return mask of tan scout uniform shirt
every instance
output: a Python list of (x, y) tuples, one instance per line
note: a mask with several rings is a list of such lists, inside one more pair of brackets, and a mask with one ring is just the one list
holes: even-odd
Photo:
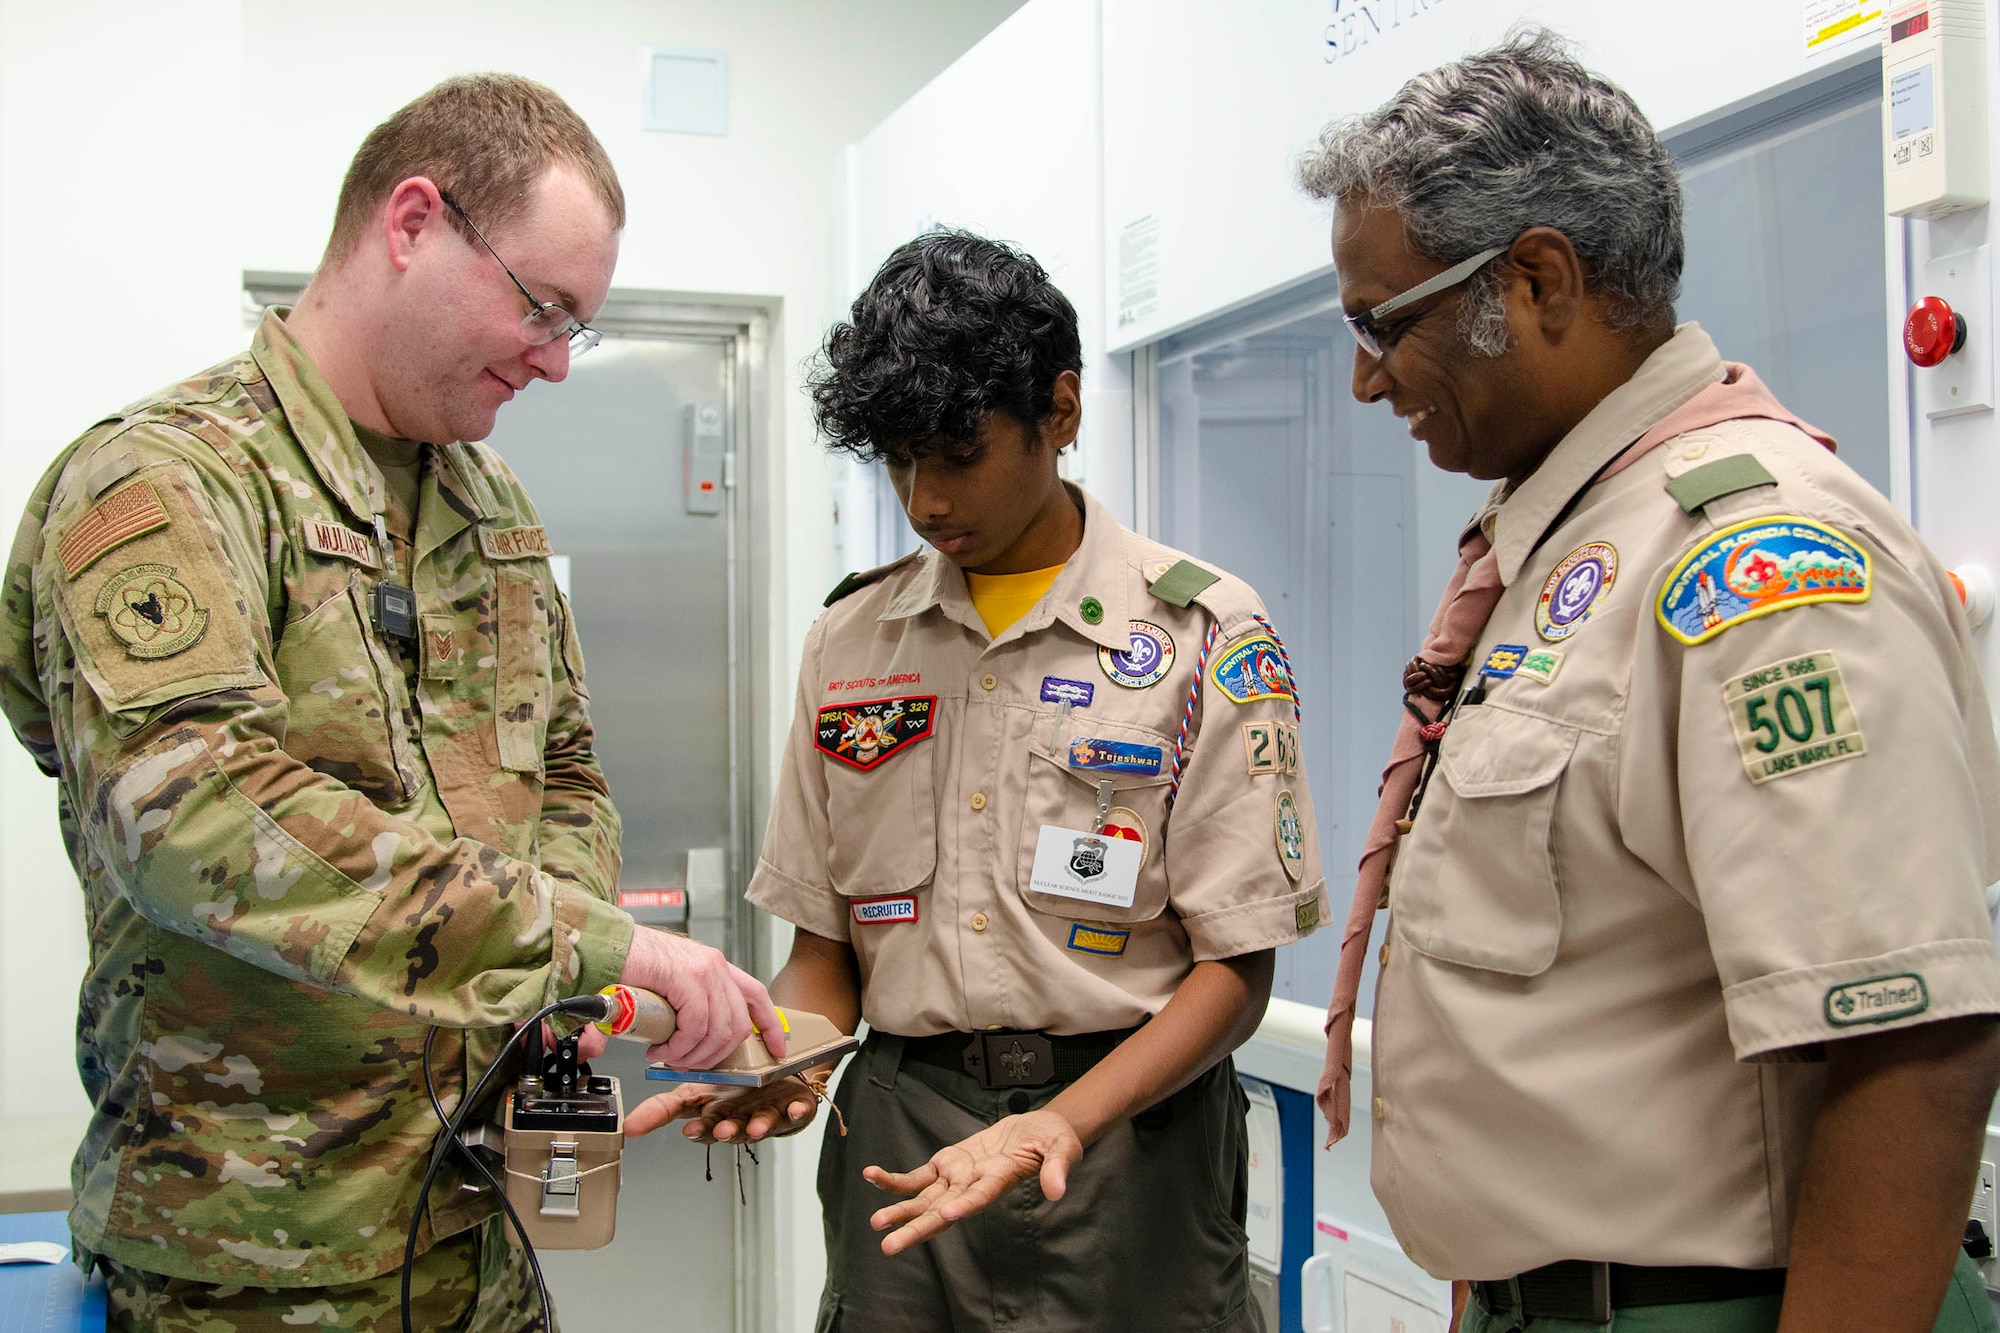
[[(455, 1106), (467, 1062), (483, 1070), (506, 1025), (548, 1001), (606, 985), (622, 968), (633, 924), (609, 902), (619, 872), (618, 822), (593, 751), (579, 649), (532, 503), (500, 458), (477, 444), (425, 450), (411, 573), (421, 633), (413, 644), (393, 641), (370, 622), (370, 591), (385, 573), (371, 518), (381, 486), (332, 393), (274, 312), (247, 354), (102, 421), (56, 461), (31, 502), (7, 568), (0, 639), (0, 709), (44, 771), (58, 777), (62, 829), (86, 897), (91, 949), (78, 1026), (78, 1066), (96, 1112), (74, 1166), (76, 1241), (132, 1267), (206, 1282), (305, 1287), (357, 1281), (395, 1268), (436, 1131), (419, 1060), (429, 1024), (446, 1026), (434, 1049), (441, 1093)], [(492, 1195), (461, 1193), (456, 1161), (433, 1194), (433, 1231), (450, 1235), (495, 1211)]]
[[(1651, 426), (1722, 374), (1713, 344), (1689, 324), (1582, 422), (1511, 496), (1498, 487), (1479, 518), (1494, 542), (1506, 588), (1470, 664), (1517, 669), (1456, 715), (1390, 882), (1392, 928), (1374, 1016), (1374, 1188), (1412, 1257), (1436, 1275), (1487, 1281), (1563, 1259), (1755, 1268), (1785, 1265), (1803, 1157), (1823, 1084), (1823, 1043), (1888, 1027), (2000, 1011), (2000, 976), (1981, 889), (1999, 876), (2000, 764), (1961, 609), (1936, 558), (1880, 495), (1802, 431), (1767, 420), (1739, 420), (1674, 438), (1603, 483), (1591, 478)], [(1666, 488), (1684, 475), (1690, 484), (1691, 513)]]
[[(864, 1018), (877, 1030), (912, 1037), (996, 1027), (1067, 1034), (1124, 1028), (1160, 1011), (1196, 962), (1267, 949), (1301, 938), (1324, 918), (1324, 885), (1289, 693), (1234, 702), (1206, 675), (1190, 728), (1185, 772), (1171, 815), (1167, 805), (1176, 743), (1206, 633), (1220, 625), (1209, 668), (1261, 635), (1261, 605), (1250, 587), (1225, 574), (1179, 607), (1148, 590), (1182, 555), (1121, 528), (1101, 504), (1079, 491), (1086, 517), (1082, 544), (1038, 605), (996, 639), (989, 639), (957, 569), (935, 551), (905, 559), (822, 615), (805, 641), (795, 720), (750, 901), (816, 934), (851, 943), (859, 960)], [(1097, 831), (1100, 780), (1111, 780), (1112, 822), (1144, 836), (1144, 858), (1132, 906), (1123, 909), (1035, 891), (1029, 885), (1042, 826)], [(1154, 683), (1129, 688), (1112, 678), (1103, 658), (1132, 649), (1135, 621), (1171, 639), (1172, 661)], [(1124, 770), (1079, 767), (1115, 753)]]

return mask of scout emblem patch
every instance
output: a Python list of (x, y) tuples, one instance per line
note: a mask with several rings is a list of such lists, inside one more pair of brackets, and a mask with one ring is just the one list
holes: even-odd
[(1546, 581), (1537, 604), (1535, 615), (1537, 631), (1544, 640), (1557, 642), (1567, 638), (1581, 627), (1597, 604), (1611, 591), (1616, 579), (1618, 558), (1615, 548), (1607, 543), (1589, 543), (1571, 552), (1558, 563)]
[(1522, 678), (1534, 680), (1544, 685), (1551, 685), (1562, 665), (1565, 655), (1563, 650), (1555, 648), (1542, 648), (1528, 652), (1521, 660), (1517, 672)]
[(1252, 776), (1267, 773), (1294, 775), (1299, 771), (1299, 735), (1297, 726), (1275, 719), (1244, 722), (1243, 729), (1248, 774)]
[(1042, 679), (1039, 696), (1041, 701), (1059, 704), (1067, 704), (1078, 707), (1089, 707), (1094, 697), (1094, 687), (1093, 683), (1049, 676)]
[(1235, 702), (1243, 703), (1270, 698), (1293, 699), (1294, 691), (1276, 641), (1266, 634), (1259, 633), (1230, 648), (1213, 662), (1209, 678), (1220, 692)]
[(169, 526), (170, 519), (151, 484), (141, 481), (99, 502), (72, 526), (58, 546), (57, 553), (68, 577), (73, 580), (99, 558), (115, 548), (144, 534)]
[(1805, 518), (1780, 514), (1739, 523), (1718, 532), (1678, 564), (1663, 584), (1656, 614), (1661, 625), (1679, 641), (1690, 646), (1704, 642), (1736, 624), (1797, 606), (1821, 602), (1863, 602), (1869, 597), (1872, 566), (1870, 555), (1839, 531)]
[(1832, 651), (1822, 651), (1771, 664), (1739, 676), (1724, 684), (1723, 699), (1749, 780), (1759, 784), (1832, 762), (1865, 755), (1866, 742)]
[(1099, 647), (1100, 666), (1108, 677), (1121, 686), (1136, 689), (1151, 686), (1165, 676), (1173, 661), (1174, 645), (1170, 635), (1162, 628), (1149, 622), (1135, 620), (1130, 623), (1130, 648), (1122, 653), (1107, 647)]
[(1164, 750), (1160, 747), (1095, 738), (1079, 737), (1069, 742), (1069, 767), (1086, 770), (1149, 775), (1159, 774), (1164, 760)]
[(1828, 1024), (1838, 1027), (1884, 1022), (1924, 1012), (1929, 1007), (1927, 985), (1920, 974), (1906, 972), (1848, 983), (1830, 988), (1824, 999), (1824, 1013)]
[(818, 712), (815, 740), (816, 748), (833, 758), (867, 772), (891, 756), (932, 735), (936, 696), (867, 701), (822, 707)]
[(1303, 871), (1305, 837), (1302, 820), (1293, 793), (1288, 789), (1279, 791), (1275, 805), (1275, 834), (1277, 847), (1286, 873), (1295, 882), (1301, 878)]
[(1496, 646), (1482, 662), (1478, 674), (1482, 677), (1497, 680), (1509, 679), (1517, 673), (1530, 650), (1524, 645), (1502, 644)]
[(883, 924), (918, 921), (919, 917), (918, 903), (914, 896), (902, 895), (856, 899), (851, 902), (851, 918), (857, 924)]
[(124, 645), (128, 656), (152, 660), (172, 656), (193, 646), (203, 638), (211, 615), (208, 609), (196, 606), (193, 592), (176, 578), (173, 566), (147, 563), (120, 570), (103, 585), (95, 602), (95, 612), (105, 617), (111, 633)]
[(1121, 956), (1125, 951), (1131, 932), (1127, 930), (1116, 930), (1079, 924), (1073, 924), (1065, 947), (1073, 951), (1111, 957)]

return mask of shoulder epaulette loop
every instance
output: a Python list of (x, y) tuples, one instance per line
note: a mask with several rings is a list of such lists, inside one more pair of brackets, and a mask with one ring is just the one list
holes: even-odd
[(1668, 480), (1665, 487), (1685, 513), (1691, 514), (1711, 502), (1756, 487), (1777, 484), (1777, 480), (1759, 460), (1748, 454), (1735, 454), (1716, 459)]
[(1220, 581), (1221, 576), (1189, 560), (1182, 559), (1163, 571), (1148, 584), (1149, 591), (1157, 598), (1180, 609), (1186, 609), (1198, 595)]

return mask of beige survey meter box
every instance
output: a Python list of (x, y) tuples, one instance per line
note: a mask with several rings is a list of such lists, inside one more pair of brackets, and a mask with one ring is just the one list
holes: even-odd
[[(508, 1095), (505, 1114), (506, 1194), (536, 1250), (593, 1249), (608, 1245), (614, 1237), (623, 1139), (623, 1099), (616, 1077), (590, 1075), (567, 1090), (543, 1088), (540, 1078), (522, 1078)], [(519, 1237), (508, 1227), (509, 1242), (519, 1249)]]

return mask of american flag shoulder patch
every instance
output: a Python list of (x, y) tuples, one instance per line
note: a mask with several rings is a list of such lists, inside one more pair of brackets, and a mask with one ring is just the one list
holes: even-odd
[(99, 501), (76, 522), (58, 545), (57, 553), (68, 578), (73, 580), (105, 554), (123, 544), (147, 533), (169, 526), (170, 519), (151, 483), (142, 480)]

